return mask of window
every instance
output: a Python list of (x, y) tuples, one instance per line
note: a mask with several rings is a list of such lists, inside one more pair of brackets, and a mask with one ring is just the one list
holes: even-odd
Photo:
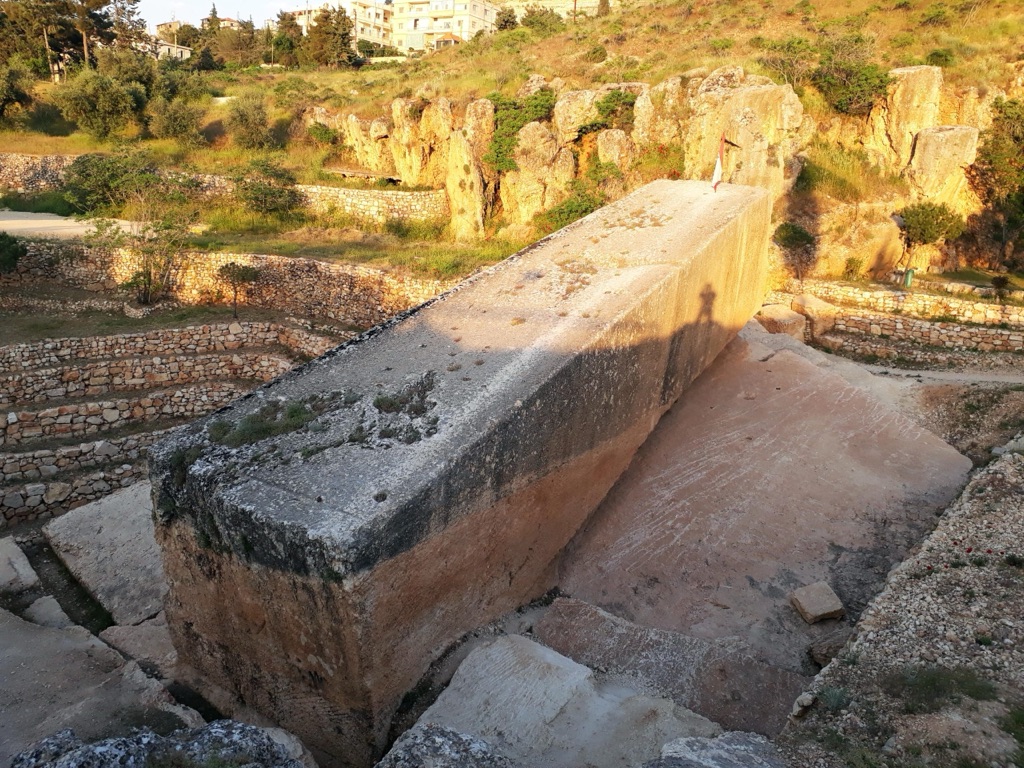
[(398, 25), (398, 29), (400, 30), (404, 30), (404, 24), (403, 22), (399, 22)]

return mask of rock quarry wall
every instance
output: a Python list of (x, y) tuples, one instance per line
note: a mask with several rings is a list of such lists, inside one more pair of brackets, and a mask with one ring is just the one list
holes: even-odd
[[(766, 277), (771, 195), (763, 189), (728, 185), (715, 194), (703, 183), (662, 181), (649, 184), (468, 281), (443, 297), (266, 385), (210, 419), (192, 423), (150, 451), (157, 526), (171, 588), (165, 609), (176, 644), (220, 706), (232, 707), (224, 691), (298, 734), (326, 765), (368, 766), (381, 755), (395, 710), (436, 659), (463, 634), (540, 595), (554, 585), (553, 561), (611, 487), (661, 416), (760, 306)], [(306, 408), (313, 418), (305, 427), (229, 449), (223, 442), (246, 419)]]
[[(193, 252), (182, 257), (182, 266), (173, 277), (173, 297), (185, 304), (222, 303), (231, 300), (231, 287), (218, 274), (219, 267), (232, 262), (257, 267), (260, 271), (258, 281), (240, 292), (240, 304), (278, 309), (306, 316), (327, 318), (360, 328), (372, 326), (437, 295), (451, 285), (450, 281), (427, 280), (368, 267), (270, 255)], [(19, 261), (19, 273), (7, 281), (43, 276), (61, 280), (71, 285), (92, 290), (111, 289), (129, 280), (138, 269), (138, 257), (126, 251), (111, 252), (62, 241), (32, 241), (26, 258)]]

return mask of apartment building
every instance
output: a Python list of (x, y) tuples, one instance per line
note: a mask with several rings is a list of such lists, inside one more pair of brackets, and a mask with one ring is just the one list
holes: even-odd
[(395, 11), (392, 23), (392, 45), (401, 51), (428, 51), (470, 39), (480, 31), (489, 32), (494, 30), (496, 16), (500, 6), (484, 0), (394, 0)]
[[(599, 0), (506, 0), (500, 5), (510, 7), (516, 12), (517, 18), (522, 18), (529, 6), (539, 6), (554, 11), (567, 20), (571, 20), (574, 14), (592, 16), (596, 16)], [(610, 5), (615, 5), (617, 0), (612, 0)]]
[(348, 16), (353, 22), (353, 47), (359, 39), (384, 45), (391, 45), (391, 26), (394, 6), (381, 0), (341, 0), (334, 3), (325, 2), (289, 12), (295, 19), (304, 34), (308, 34), (310, 27), (315, 25), (317, 16), (325, 9), (343, 8)]

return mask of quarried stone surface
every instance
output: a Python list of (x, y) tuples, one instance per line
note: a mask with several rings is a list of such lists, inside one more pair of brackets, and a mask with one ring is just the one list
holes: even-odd
[(97, 501), (78, 508), (47, 524), (43, 530), (51, 545), (71, 572), (110, 613), (118, 624), (136, 624), (156, 615), (161, 609), (166, 586), (161, 566), (160, 553), (154, 539), (149, 482), (141, 482)]
[(30, 589), (38, 585), (39, 579), (24, 553), (11, 537), (0, 539), (0, 593), (16, 593)]
[[(420, 309), (290, 373), (155, 447), (150, 456), (158, 530), (171, 589), (166, 612), (177, 649), (210, 685), (226, 689), (302, 737), (325, 762), (365, 766), (381, 755), (396, 706), (444, 650), (465, 633), (544, 593), (555, 584), (554, 560), (610, 488), (663, 413), (759, 307), (765, 279), (770, 200), (765, 190), (690, 182), (656, 182), (542, 241)], [(272, 422), (273, 437), (262, 438), (259, 424)]]
[(415, 726), (400, 737), (385, 757), (377, 764), (376, 768), (467, 768), (515, 768), (514, 764), (502, 755), (496, 752), (492, 746), (481, 739), (463, 734), (442, 726), (429, 723)]

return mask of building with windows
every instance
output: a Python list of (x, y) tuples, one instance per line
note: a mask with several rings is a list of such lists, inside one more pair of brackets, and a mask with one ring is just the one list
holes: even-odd
[[(511, 7), (520, 20), (530, 6), (540, 7), (554, 11), (567, 20), (571, 20), (576, 15), (596, 16), (599, 0), (506, 0), (502, 3), (503, 7)], [(611, 0), (610, 5), (616, 5), (616, 0)]]
[(156, 24), (156, 35), (161, 38), (169, 40), (173, 39), (174, 34), (181, 28), (182, 22), (175, 20)]
[[(227, 17), (218, 18), (220, 29), (227, 29), (240, 30), (242, 27), (242, 23), (235, 19)], [(209, 25), (209, 18), (206, 18), (201, 21), (201, 28), (206, 29)]]
[(334, 3), (324, 2), (297, 10), (288, 11), (295, 19), (304, 34), (308, 34), (310, 27), (315, 26), (316, 19), (323, 10), (342, 8), (353, 22), (353, 48), (359, 39), (383, 45), (391, 45), (391, 22), (395, 6), (382, 0), (341, 0)]
[(192, 54), (192, 49), (188, 47), (167, 42), (158, 39), (154, 41), (155, 48), (155, 52), (158, 59), (169, 58), (181, 61), (190, 58)]
[(394, 0), (395, 11), (392, 22), (392, 45), (400, 51), (430, 51), (470, 39), (480, 31), (489, 32), (494, 30), (496, 16), (500, 6), (484, 0)]

